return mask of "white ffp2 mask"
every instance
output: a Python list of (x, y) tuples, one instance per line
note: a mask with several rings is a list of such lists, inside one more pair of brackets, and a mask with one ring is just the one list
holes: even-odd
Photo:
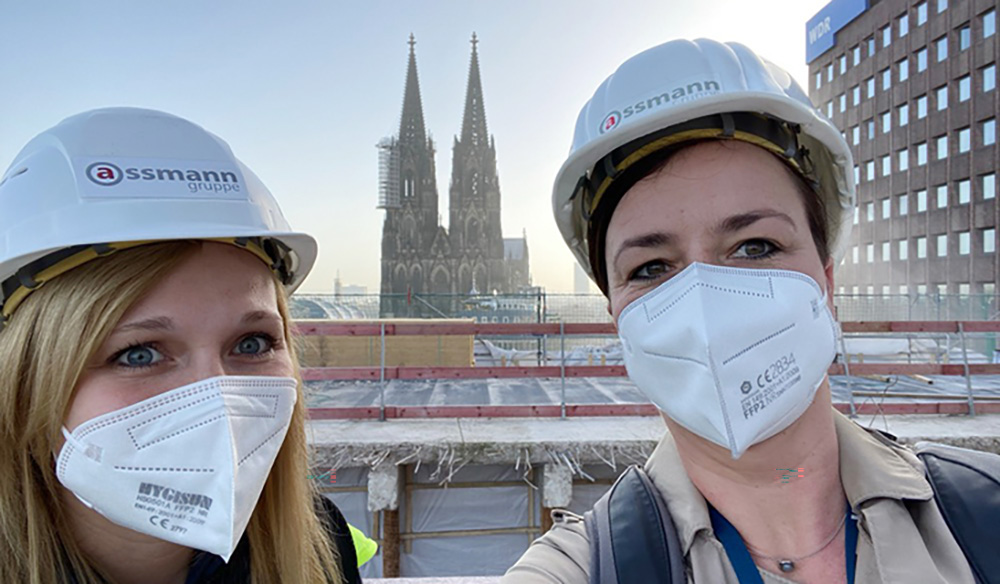
[(216, 554), (228, 561), (243, 534), (286, 433), (296, 398), (296, 379), (264, 376), (219, 376), (181, 387), (84, 422), (71, 433), (63, 429), (66, 441), (57, 459), (57, 479), (83, 502), (114, 523), (171, 542)]
[(803, 273), (783, 270), (739, 269), (692, 263), (683, 271), (626, 307), (618, 318), (618, 331), (623, 344), (625, 364), (630, 378), (651, 401), (677, 423), (696, 434), (730, 450), (736, 460), (750, 447), (782, 431), (801, 415), (810, 404), (834, 357), (839, 328), (826, 304), (826, 296), (816, 281)]

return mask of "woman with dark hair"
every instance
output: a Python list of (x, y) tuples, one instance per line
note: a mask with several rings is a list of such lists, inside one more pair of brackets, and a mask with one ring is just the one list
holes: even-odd
[[(820, 582), (973, 584), (971, 569), (942, 517), (920, 461), (910, 450), (859, 426), (833, 409), (827, 371), (835, 357), (839, 328), (832, 314), (833, 269), (847, 248), (855, 203), (852, 156), (839, 131), (822, 116), (787, 73), (739, 44), (702, 40), (669, 42), (631, 57), (599, 87), (579, 116), (571, 153), (555, 181), (555, 219), (570, 248), (604, 293), (620, 335), (629, 377), (662, 412), (668, 431), (644, 469), (676, 530), (683, 581), (700, 584)], [(563, 512), (553, 529), (536, 541), (502, 581), (513, 584), (606, 582), (607, 562), (626, 561), (602, 554), (601, 574), (591, 573), (594, 538), (580, 518)], [(651, 535), (638, 529), (648, 509), (635, 511), (634, 543)], [(803, 476), (781, 481), (784, 468)]]

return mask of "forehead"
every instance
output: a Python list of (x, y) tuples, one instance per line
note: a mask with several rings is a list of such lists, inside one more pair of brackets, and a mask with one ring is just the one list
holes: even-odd
[(763, 148), (739, 141), (710, 141), (693, 145), (678, 152), (663, 166), (632, 186), (616, 207), (608, 226), (607, 241), (609, 251), (623, 239), (634, 235), (637, 230), (683, 230), (714, 225), (719, 218), (763, 208), (779, 209), (797, 221), (806, 222), (805, 210), (794, 178), (785, 164)]
[(173, 318), (210, 322), (214, 317), (236, 311), (243, 312), (250, 309), (277, 311), (277, 293), (272, 274), (262, 261), (252, 254), (233, 245), (213, 242), (206, 242), (181, 262), (151, 289), (149, 293), (132, 306), (123, 319), (157, 313), (166, 313)]

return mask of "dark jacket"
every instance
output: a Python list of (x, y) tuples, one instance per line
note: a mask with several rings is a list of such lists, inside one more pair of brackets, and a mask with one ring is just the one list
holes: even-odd
[[(200, 551), (194, 559), (185, 584), (246, 584), (250, 582), (250, 559), (248, 538), (245, 533), (227, 565), (220, 557)], [(358, 569), (356, 552), (347, 523), (339, 509), (327, 497), (320, 497), (317, 512), (321, 518), (337, 550), (345, 584), (362, 584)]]
[[(250, 580), (250, 558), (248, 537), (245, 533), (227, 564), (218, 556), (205, 552), (199, 552), (194, 556), (185, 584), (248, 584)], [(337, 551), (345, 584), (361, 584), (361, 578), (358, 569), (355, 549), (346, 520), (336, 506), (324, 496), (317, 503), (317, 511)], [(76, 578), (71, 573), (66, 580), (66, 584), (77, 584)]]

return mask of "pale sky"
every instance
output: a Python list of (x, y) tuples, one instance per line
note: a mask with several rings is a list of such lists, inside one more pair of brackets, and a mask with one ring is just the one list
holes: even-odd
[(382, 211), (377, 209), (377, 141), (398, 131), (410, 32), (416, 36), (418, 68), (426, 125), (437, 144), (437, 184), (445, 222), (453, 136), (460, 131), (472, 32), (477, 32), (488, 129), (496, 141), (505, 237), (528, 235), (533, 282), (555, 292), (573, 290), (573, 259), (560, 238), (551, 215), (551, 185), (567, 154), (577, 113), (599, 84), (626, 58), (670, 39), (703, 37), (741, 42), (785, 68), (805, 87), (805, 24), (828, 0), (620, 0), (612, 3), (587, 0), (484, 1), (436, 0), (371, 0), (352, 2), (289, 0), (282, 2), (177, 0), (154, 2), (115, 0), (22, 2), (5, 0), (0, 38), (0, 170), (5, 169), (29, 138), (73, 114), (98, 107), (126, 105), (164, 110), (188, 118), (222, 137), (275, 194), (293, 228), (313, 234), (320, 243), (319, 261), (301, 291), (330, 292), (338, 270), (343, 282), (378, 292)]

